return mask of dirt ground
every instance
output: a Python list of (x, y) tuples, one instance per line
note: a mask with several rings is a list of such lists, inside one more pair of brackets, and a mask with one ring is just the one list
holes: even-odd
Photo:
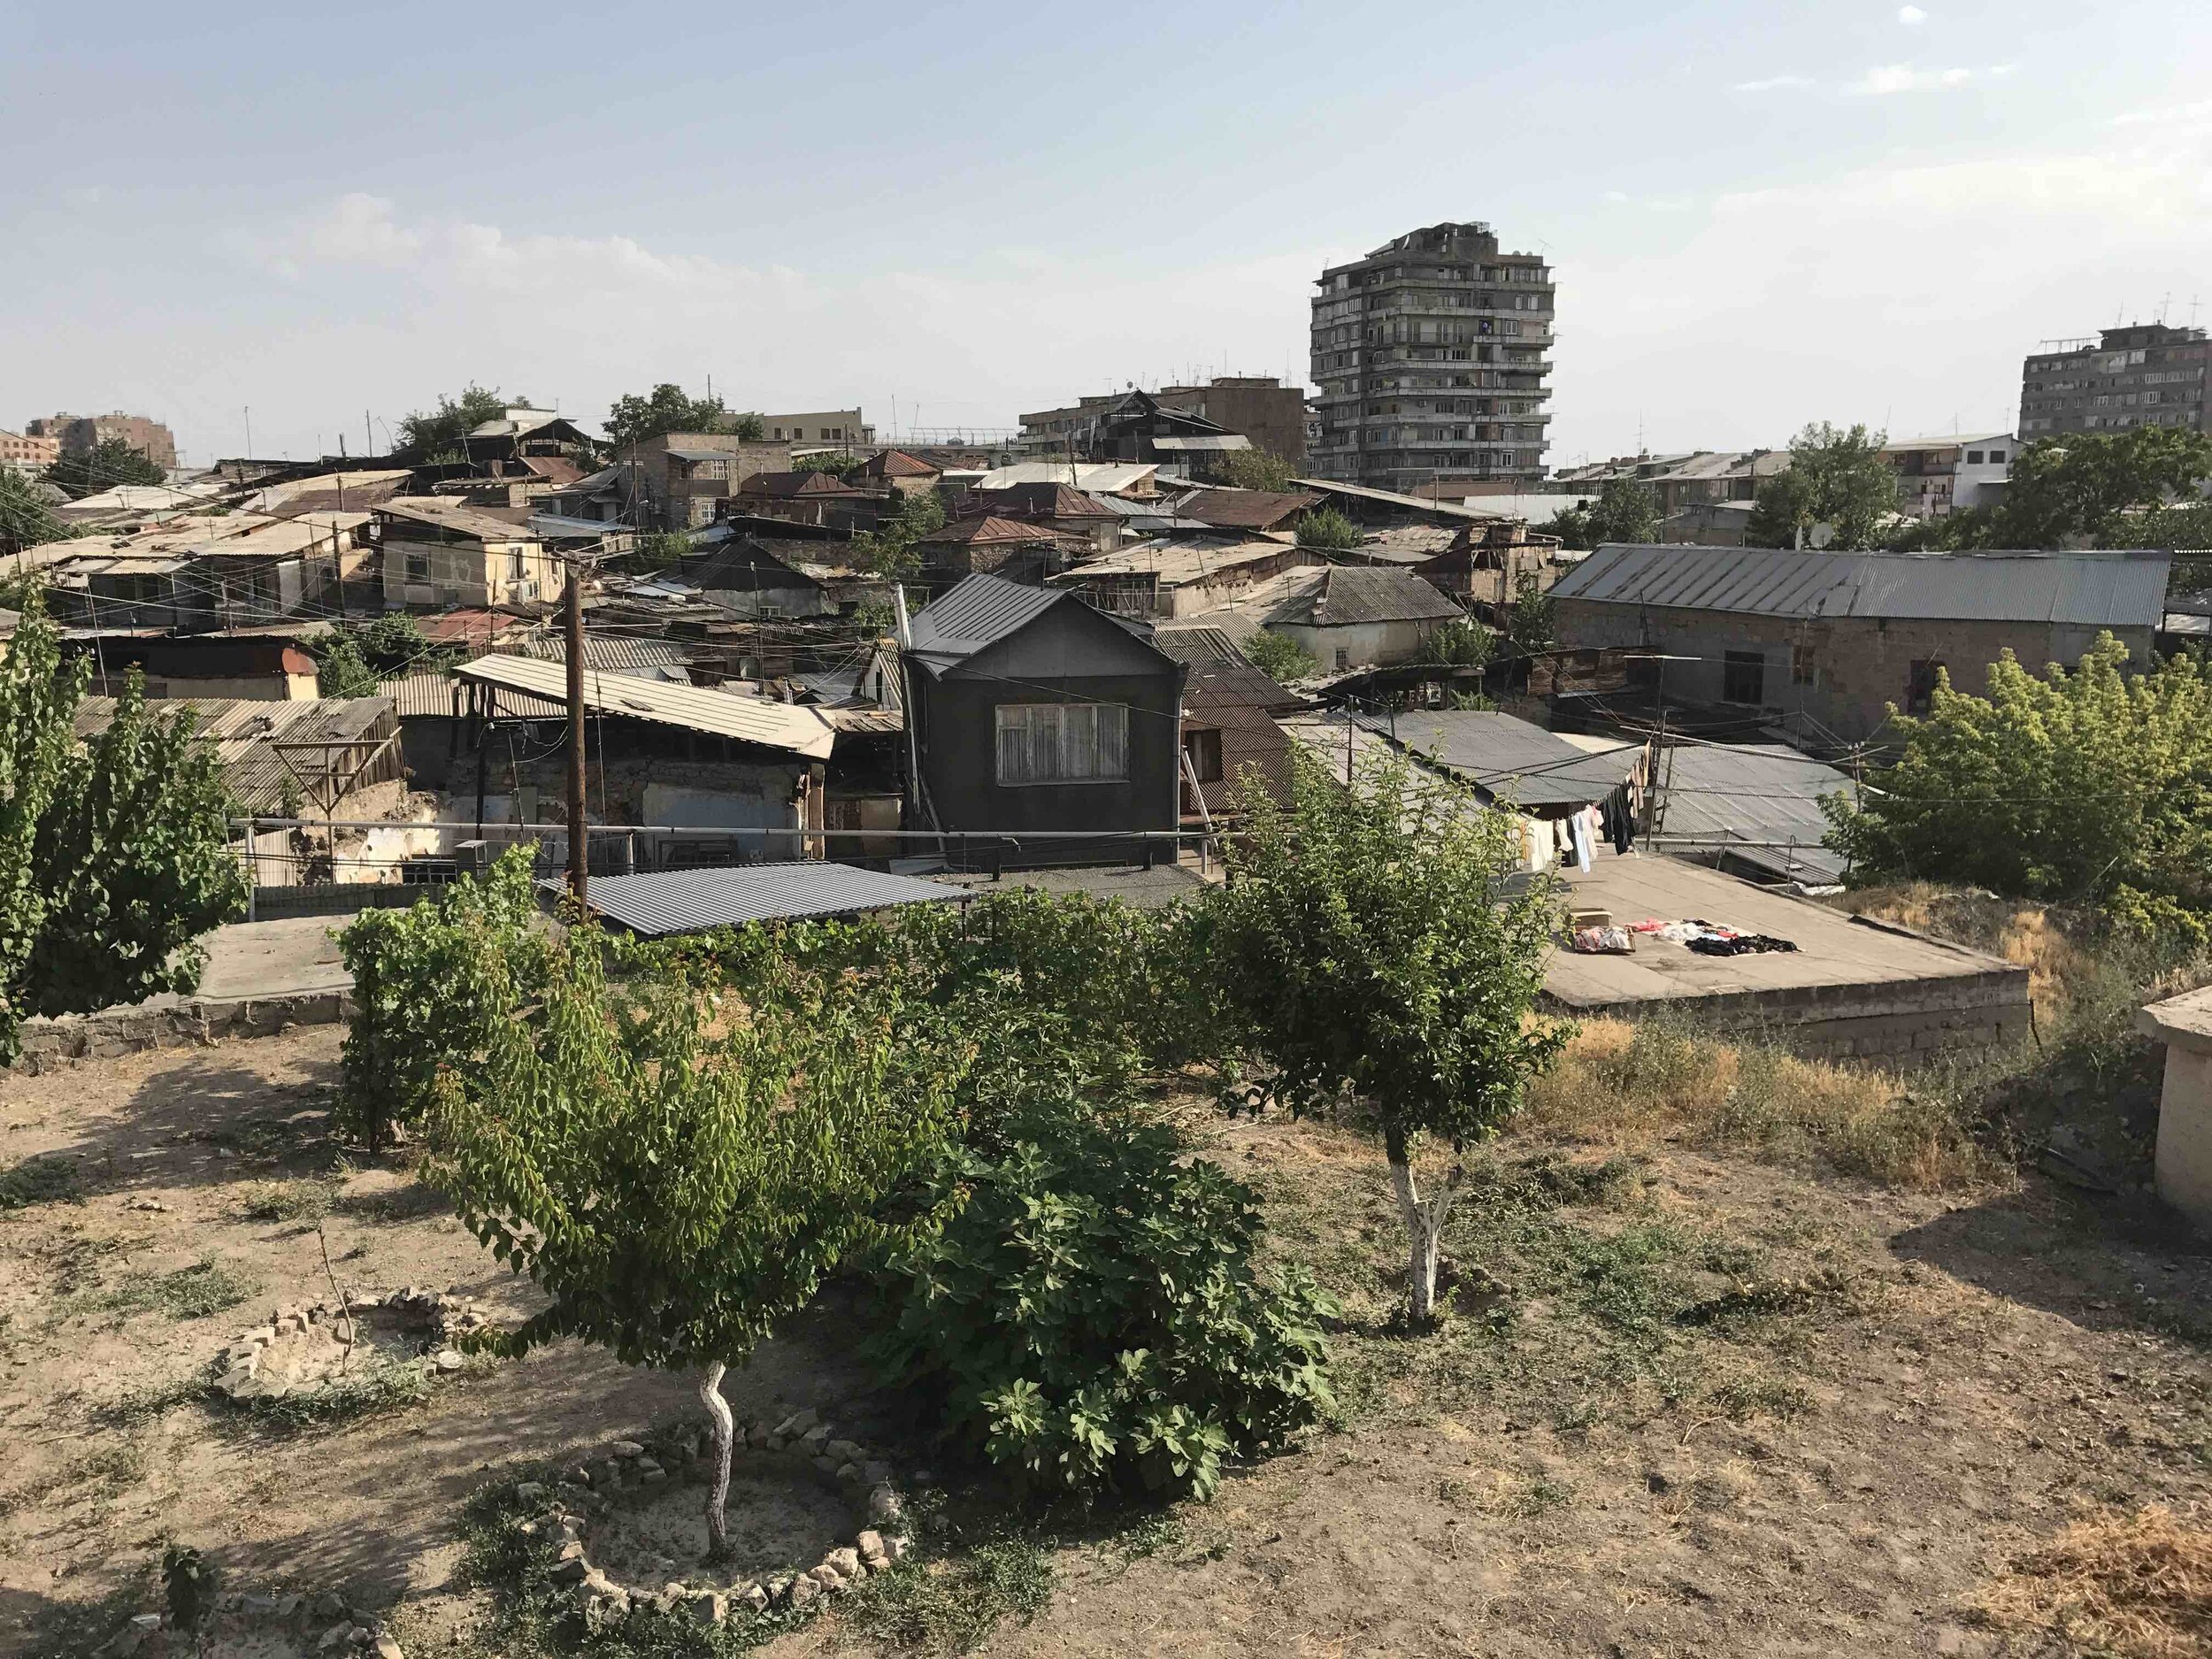
[[(1976, 1611), (2010, 1564), (2079, 1517), (2162, 1502), (2185, 1514), (2208, 1502), (2212, 1258), (2143, 1206), (2041, 1185), (1952, 1195), (1902, 1193), (1656, 1142), (1629, 1148), (1506, 1142), (1451, 1232), (1455, 1310), (1440, 1333), (1409, 1337), (1390, 1325), (1397, 1233), (1379, 1163), (1367, 1143), (1325, 1126), (1210, 1124), (1214, 1154), (1264, 1193), (1279, 1249), (1309, 1263), (1345, 1303), (1336, 1366), (1346, 1424), (1143, 1535), (1061, 1552), (1053, 1601), (1030, 1624), (1001, 1626), (987, 1655), (2029, 1655), (2089, 1651), (2051, 1635), (1988, 1628)], [(465, 1640), (476, 1604), (449, 1590), (459, 1504), (493, 1471), (562, 1455), (695, 1408), (688, 1380), (636, 1371), (571, 1344), (438, 1381), (426, 1401), (350, 1424), (290, 1425), (214, 1409), (189, 1386), (231, 1336), (286, 1304), (330, 1294), (312, 1220), (262, 1220), (320, 1192), (333, 1271), (351, 1288), (449, 1287), (519, 1312), (527, 1298), (401, 1167), (342, 1165), (323, 1131), (339, 1036), (317, 1028), (208, 1049), (88, 1064), (40, 1079), (0, 1076), (0, 1171), (49, 1153), (77, 1166), (81, 1202), (41, 1201), (0, 1213), (0, 1652), (51, 1651), (71, 1617), (100, 1636), (144, 1605), (147, 1569), (167, 1540), (199, 1546), (240, 1584), (345, 1591), (370, 1606), (398, 1604), (411, 1659)], [(777, 1345), (728, 1385), (741, 1414), (809, 1402), (864, 1426), (872, 1411), (828, 1315)], [(771, 1644), (772, 1655), (831, 1653), (853, 1640), (835, 1616)]]

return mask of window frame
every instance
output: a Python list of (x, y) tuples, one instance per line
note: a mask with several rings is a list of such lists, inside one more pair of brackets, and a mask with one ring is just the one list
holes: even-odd
[[(1721, 701), (1736, 706), (1765, 707), (1765, 680), (1768, 664), (1764, 651), (1725, 650), (1723, 656), (1721, 690)], [(1746, 673), (1755, 676), (1750, 697), (1738, 695), (1744, 687), (1740, 676)]]
[[(1096, 785), (1127, 785), (1131, 780), (1128, 738), (1128, 708), (1126, 704), (1071, 699), (1002, 703), (994, 705), (993, 778), (998, 787), (1010, 788), (1082, 787)], [(1056, 770), (1049, 776), (1008, 777), (1008, 739), (1017, 722), (1009, 718), (1015, 715), (1026, 735), (1030, 758), (1033, 760), (1041, 737), (1036, 729), (1041, 716), (1049, 712), (1049, 724), (1058, 728), (1053, 741)], [(1091, 748), (1094, 764), (1102, 767), (1110, 749), (1118, 749), (1118, 769), (1079, 774), (1068, 770), (1075, 738), (1071, 717), (1081, 710), (1092, 718)], [(1110, 728), (1115, 735), (1110, 743), (1105, 735)]]

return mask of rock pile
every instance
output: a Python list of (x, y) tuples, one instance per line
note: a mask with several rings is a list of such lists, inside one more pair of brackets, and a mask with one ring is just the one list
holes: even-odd
[(222, 1652), (225, 1639), (260, 1634), (287, 1640), (296, 1652), (338, 1659), (404, 1659), (402, 1648), (380, 1621), (352, 1608), (344, 1596), (327, 1590), (319, 1594), (225, 1593), (196, 1630), (177, 1630), (162, 1613), (140, 1614), (96, 1653), (102, 1659), (177, 1659), (207, 1651)]
[(603, 1628), (643, 1606), (688, 1613), (705, 1624), (777, 1608), (803, 1609), (901, 1561), (911, 1548), (906, 1503), (891, 1479), (891, 1467), (807, 1409), (783, 1417), (736, 1425), (733, 1464), (767, 1463), (831, 1484), (851, 1502), (856, 1526), (850, 1543), (832, 1548), (810, 1569), (726, 1583), (668, 1581), (657, 1586), (619, 1584), (591, 1562), (588, 1549), (595, 1528), (619, 1525), (620, 1495), (655, 1487), (669, 1479), (672, 1463), (694, 1477), (711, 1475), (714, 1446), (709, 1431), (681, 1435), (652, 1451), (637, 1440), (615, 1441), (600, 1454), (565, 1469), (553, 1485), (526, 1483), (517, 1489), (524, 1502), (546, 1506), (523, 1530), (543, 1538), (554, 1554), (556, 1578), (572, 1586), (577, 1605), (588, 1628)]
[(397, 1292), (349, 1294), (341, 1304), (277, 1307), (265, 1325), (237, 1333), (218, 1359), (217, 1390), (240, 1402), (283, 1397), (319, 1389), (366, 1360), (373, 1325), (384, 1325), (424, 1345), (436, 1374), (459, 1371), (465, 1362), (454, 1341), (492, 1323), (472, 1300), (410, 1286)]

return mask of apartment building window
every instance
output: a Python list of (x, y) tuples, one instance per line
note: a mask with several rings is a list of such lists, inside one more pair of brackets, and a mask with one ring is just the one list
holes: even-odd
[(1722, 693), (1723, 701), (1739, 704), (1760, 705), (1763, 703), (1765, 662), (1763, 655), (1756, 652), (1729, 651), (1724, 653)]
[(1083, 703), (1001, 704), (996, 708), (997, 780), (1004, 786), (1119, 780), (1127, 779), (1127, 709), (1121, 705)]

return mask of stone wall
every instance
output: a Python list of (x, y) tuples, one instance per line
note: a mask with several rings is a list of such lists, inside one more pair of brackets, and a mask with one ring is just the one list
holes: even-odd
[(27, 1021), (22, 1029), (22, 1052), (13, 1068), (36, 1075), (80, 1059), (104, 1059), (134, 1052), (173, 1048), (210, 1046), (219, 1038), (267, 1036), (300, 1025), (338, 1023), (350, 1018), (354, 1006), (349, 991), (327, 991), (272, 998), (246, 1000), (199, 999)]

